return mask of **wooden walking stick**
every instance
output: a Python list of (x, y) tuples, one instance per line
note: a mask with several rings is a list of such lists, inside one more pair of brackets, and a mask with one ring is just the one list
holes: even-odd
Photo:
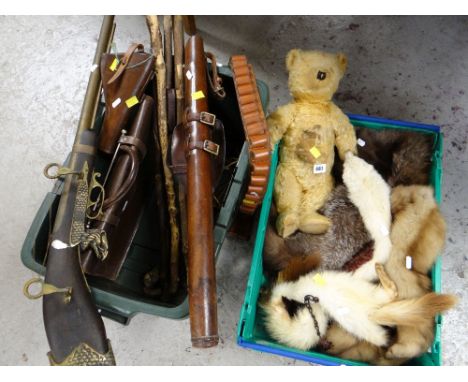
[[(174, 56), (175, 78), (176, 105), (177, 125), (183, 123), (183, 118), (185, 106), (184, 95), (184, 79), (183, 75), (184, 61), (184, 43), (185, 45), (184, 33), (183, 16), (177, 15), (174, 18)], [(186, 190), (183, 184), (179, 183), (178, 186), (178, 194), (180, 217), (180, 222), (182, 245), (182, 253), (185, 257), (188, 252), (187, 226)]]
[(164, 39), (164, 57), (166, 72), (166, 89), (170, 89), (173, 88), (173, 62), (172, 49), (173, 43), (172, 38), (173, 30), (172, 16), (165, 15), (163, 19)]
[(162, 38), (159, 26), (158, 17), (154, 16), (146, 16), (146, 21), (149, 29), (153, 54), (156, 58), (155, 65), (155, 69), (157, 85), (157, 117), (158, 121), (157, 125), (162, 158), (168, 207), (170, 228), (171, 232), (171, 273), (170, 292), (174, 294), (177, 290), (179, 278), (178, 270), (179, 266), (179, 229), (177, 223), (177, 210), (173, 179), (171, 171), (167, 163), (168, 140), (167, 121), (166, 79), (166, 68), (163, 53)]
[(183, 20), (185, 32), (189, 35), (191, 36), (195, 35), (197, 31), (196, 27), (195, 18), (193, 15), (185, 15), (187, 16), (183, 16)]
[(174, 55), (175, 77), (176, 100), (177, 120), (177, 124), (182, 123), (183, 119), (184, 107), (184, 79), (183, 75), (184, 59), (184, 35), (183, 16), (179, 16), (175, 15), (174, 18)]

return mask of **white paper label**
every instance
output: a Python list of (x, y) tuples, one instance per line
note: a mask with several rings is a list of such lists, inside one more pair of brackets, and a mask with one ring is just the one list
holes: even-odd
[(326, 171), (326, 164), (317, 164), (315, 165), (313, 170), (314, 174), (325, 173)]
[(190, 70), (187, 70), (186, 75), (187, 79), (190, 80), (194, 77), (193, 76)]
[(121, 103), (121, 99), (119, 98), (118, 98), (113, 102), (112, 103), (112, 107), (115, 108)]
[(406, 268), (408, 269), (412, 269), (412, 257), (410, 256), (406, 256)]
[(357, 138), (357, 144), (362, 147), (364, 147), (366, 143), (365, 141), (359, 138), (358, 140)]
[(93, 64), (91, 67), (90, 71), (91, 71), (92, 74), (96, 69), (98, 66), (97, 64)]

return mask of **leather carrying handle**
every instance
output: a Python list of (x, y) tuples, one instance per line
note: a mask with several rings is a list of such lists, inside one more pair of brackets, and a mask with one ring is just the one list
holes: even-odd
[(114, 75), (108, 80), (107, 85), (109, 85), (116, 81), (123, 73), (126, 69), (134, 52), (138, 50), (138, 51), (143, 52), (144, 50), (144, 46), (140, 43), (134, 43), (129, 46), (129, 47), (124, 55), (121, 59), (119, 63), (116, 71)]

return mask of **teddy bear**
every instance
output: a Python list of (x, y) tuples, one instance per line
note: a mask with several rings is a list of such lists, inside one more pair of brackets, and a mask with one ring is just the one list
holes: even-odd
[(307, 233), (319, 234), (327, 231), (331, 223), (329, 219), (316, 211), (322, 207), (333, 188), (334, 182), (331, 172), (334, 161), (334, 147), (337, 147), (339, 156), (343, 161), (347, 152), (356, 153), (356, 135), (354, 129), (347, 116), (332, 102), (332, 98), (346, 69), (347, 59), (343, 53), (335, 54), (318, 51), (308, 51), (293, 49), (286, 56), (286, 67), (289, 74), (288, 86), (294, 101), (281, 106), (268, 116), (267, 120), (272, 146), (282, 140), (279, 153), (280, 159), (275, 178), (274, 194), (278, 215), (276, 222), (277, 233), (284, 238), (289, 236), (298, 230)]

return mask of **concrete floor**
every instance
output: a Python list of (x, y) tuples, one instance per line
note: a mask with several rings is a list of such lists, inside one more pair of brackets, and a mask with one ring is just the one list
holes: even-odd
[[(348, 71), (340, 87), (336, 102), (347, 112), (441, 125), (445, 137), (442, 210), (448, 222), (448, 233), (442, 268), (443, 291), (457, 294), (461, 298), (460, 305), (444, 316), (442, 343), (444, 365), (467, 365), (468, 260), (467, 247), (468, 210), (467, 201), (468, 171), (467, 158), (468, 74), (468, 17), (264, 17), (200, 17), (196, 19), (208, 48), (219, 56), (220, 62), (226, 63), (231, 54), (246, 53), (259, 78), (267, 83), (271, 91), (270, 111), (288, 101), (287, 78), (284, 68), (284, 56), (293, 47), (345, 52), (349, 59)], [(0, 43), (3, 53), (0, 59), (0, 224), (1, 229), (0, 305), (2, 312), (0, 319), (0, 365), (46, 365), (48, 346), (43, 328), (41, 302), (26, 300), (22, 294), (22, 284), (34, 274), (20, 263), (20, 249), (32, 219), (51, 183), (41, 175), (45, 163), (63, 160), (72, 144), (102, 17), (0, 17)], [(252, 244), (227, 239), (217, 266), (219, 298), (220, 346), (206, 351), (190, 347), (189, 320), (176, 321), (140, 314), (126, 327), (105, 319), (106, 327), (120, 365), (273, 365), (304, 364), (293, 360), (242, 349), (236, 345), (236, 327), (250, 265)], [(121, 17), (117, 18), (116, 42), (121, 51), (131, 42), (140, 41), (149, 46), (144, 17)]]

